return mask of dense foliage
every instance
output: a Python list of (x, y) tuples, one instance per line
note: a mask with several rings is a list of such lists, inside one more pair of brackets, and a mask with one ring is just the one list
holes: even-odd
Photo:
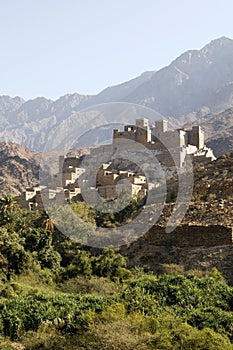
[[(62, 236), (44, 212), (28, 212), (19, 208), (12, 198), (6, 196), (0, 200), (0, 265), (1, 271), (0, 294), (0, 348), (4, 350), (22, 349), (33, 350), (39, 349), (44, 350), (92, 350), (165, 349), (208, 349), (212, 350), (233, 349), (233, 288), (228, 286), (216, 268), (203, 278), (193, 274), (166, 274), (159, 276), (144, 273), (139, 267), (128, 271), (125, 258), (110, 249), (105, 249), (93, 255), (73, 241)], [(96, 223), (94, 214), (82, 204), (71, 204), (84, 220), (90, 220), (94, 226)]]

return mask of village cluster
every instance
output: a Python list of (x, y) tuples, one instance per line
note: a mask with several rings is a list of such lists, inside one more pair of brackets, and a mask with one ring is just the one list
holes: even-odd
[[(170, 130), (169, 131), (167, 121), (163, 120), (156, 121), (153, 126), (149, 125), (149, 121), (144, 118), (137, 119), (135, 125), (126, 125), (123, 132), (117, 129), (113, 130), (113, 137), (112, 146), (116, 149), (120, 145), (122, 140), (129, 140), (143, 145), (152, 152), (163, 166), (169, 168), (176, 166), (182, 167), (187, 155), (192, 159), (193, 163), (207, 163), (213, 161), (215, 158), (212, 150), (205, 145), (205, 139), (203, 130), (198, 126), (193, 126), (191, 130), (182, 129)], [(26, 191), (22, 193), (20, 200), (22, 206), (30, 210), (41, 210), (44, 206), (44, 202), (61, 203), (65, 201), (82, 200), (82, 194), (80, 180), (85, 171), (82, 165), (82, 158), (78, 157), (72, 157), (60, 156), (59, 161), (59, 174), (55, 175), (51, 181), (47, 186), (43, 186), (39, 185), (31, 188), (26, 188)], [(128, 169), (121, 170), (118, 163), (118, 168), (114, 167), (112, 161), (101, 164), (96, 176), (96, 186), (89, 189), (92, 196), (98, 195), (107, 200), (116, 198), (120, 186), (124, 186), (127, 182), (127, 187), (132, 197), (142, 197), (146, 196), (149, 184), (147, 182), (146, 176), (136, 170)], [(104, 150), (108, 149), (109, 145), (104, 145), (91, 149), (91, 156), (95, 157), (101, 149)], [(175, 157), (171, 156), (175, 153)]]

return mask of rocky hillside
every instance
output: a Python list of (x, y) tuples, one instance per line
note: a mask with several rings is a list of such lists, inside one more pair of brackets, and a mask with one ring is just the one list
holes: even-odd
[[(158, 112), (172, 121), (179, 119), (181, 125), (188, 121), (194, 121), (205, 114), (221, 112), (226, 109), (232, 107), (233, 99), (233, 40), (223, 37), (213, 41), (200, 50), (191, 50), (184, 53), (169, 65), (158, 71), (146, 72), (140, 76), (129, 81), (106, 89), (94, 96), (86, 96), (77, 94), (65, 95), (54, 101), (41, 97), (32, 100), (26, 101), (19, 97), (0, 96), (0, 140), (18, 143), (36, 151), (42, 151), (48, 141), (55, 137), (59, 138), (72, 128), (76, 122), (75, 138), (80, 136), (92, 129), (105, 124), (131, 122), (137, 117), (145, 116), (145, 109), (140, 111), (136, 115), (134, 106), (127, 105), (129, 102), (152, 108), (151, 112), (147, 111), (146, 117), (153, 121), (155, 115), (153, 111)], [(121, 110), (118, 103), (107, 107), (108, 102), (119, 102), (126, 103)], [(93, 140), (88, 135), (83, 145), (91, 146)], [(96, 130), (95, 140), (99, 141), (104, 133), (100, 129), (100, 136)], [(60, 124), (59, 133), (54, 132)], [(67, 118), (71, 119), (71, 123), (67, 125)], [(102, 107), (93, 107), (97, 105), (102, 105)], [(79, 113), (85, 108), (85, 112)]]
[[(0, 142), (0, 195), (9, 194), (16, 196), (23, 192), (27, 186), (32, 186), (38, 184), (39, 180), (40, 165), (43, 170), (43, 176), (49, 175), (56, 173), (55, 168), (53, 163), (54, 157), (54, 153), (48, 153), (44, 155), (44, 159), (46, 156), (47, 162), (41, 163), (41, 152), (34, 152), (16, 143)], [(67, 156), (81, 156), (88, 153), (90, 149), (88, 148), (84, 148), (80, 149), (71, 149)], [(55, 153), (55, 159), (57, 159), (57, 155)]]
[[(233, 284), (232, 264), (233, 264), (233, 245), (225, 245), (208, 247), (204, 246), (195, 246), (195, 238), (190, 246), (180, 246), (176, 244), (170, 246), (160, 245), (155, 242), (156, 238), (155, 236), (147, 234), (128, 246), (121, 247), (121, 253), (127, 256), (129, 262), (129, 266), (142, 266), (159, 273), (172, 269), (172, 266), (168, 267), (170, 263), (176, 271), (199, 269), (205, 271), (215, 267), (219, 269), (227, 279), (229, 283)], [(205, 166), (199, 166), (195, 168), (194, 175), (195, 181), (192, 201), (186, 214), (182, 221), (181, 225), (188, 226), (190, 234), (192, 234), (192, 227), (201, 227), (211, 225), (229, 226), (233, 227), (233, 153), (221, 157), (221, 158)], [(164, 208), (163, 214), (158, 222), (159, 230), (166, 225), (174, 207), (174, 203), (167, 203)]]
[(40, 154), (33, 152), (26, 148), (17, 144), (1, 142), (0, 145), (0, 194), (6, 194), (19, 195), (26, 187), (34, 184), (38, 182), (39, 170)]
[[(192, 201), (191, 202), (188, 210), (181, 224), (204, 225), (216, 224), (229, 225), (233, 225), (233, 153), (224, 155), (211, 163), (204, 165), (199, 165), (194, 168), (194, 181)], [(165, 207), (164, 214), (161, 218), (159, 224), (163, 226), (165, 225), (170, 215), (174, 205), (173, 203), (168, 203)], [(175, 184), (176, 179), (171, 180)]]

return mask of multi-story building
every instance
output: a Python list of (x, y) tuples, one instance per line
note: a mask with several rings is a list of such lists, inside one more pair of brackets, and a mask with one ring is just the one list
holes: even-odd
[(132, 140), (143, 145), (158, 154), (158, 160), (163, 164), (167, 166), (172, 166), (172, 158), (174, 158), (177, 166), (177, 163), (181, 168), (187, 154), (196, 162), (208, 162), (215, 159), (213, 151), (205, 146), (204, 137), (204, 132), (200, 126), (193, 126), (191, 130), (183, 129), (169, 130), (167, 120), (162, 120), (156, 121), (154, 125), (150, 126), (147, 119), (136, 119), (136, 125), (127, 125), (124, 127), (124, 131), (119, 131), (118, 129), (114, 129), (113, 134), (113, 145), (118, 146), (122, 140)]

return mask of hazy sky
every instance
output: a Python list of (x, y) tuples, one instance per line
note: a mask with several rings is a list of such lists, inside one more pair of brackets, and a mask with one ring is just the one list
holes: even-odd
[(1, 47), (0, 66), (0, 94), (15, 96), (18, 95), (27, 99), (42, 96), (54, 99), (67, 93), (77, 92), (81, 94), (96, 93), (108, 86), (123, 82), (139, 75), (146, 70), (157, 70), (166, 65), (183, 52), (189, 49), (199, 49), (213, 39), (222, 36), (233, 38), (233, 26), (232, 22), (233, 6), (233, 0), (110, 0), (0, 0), (0, 43)]

